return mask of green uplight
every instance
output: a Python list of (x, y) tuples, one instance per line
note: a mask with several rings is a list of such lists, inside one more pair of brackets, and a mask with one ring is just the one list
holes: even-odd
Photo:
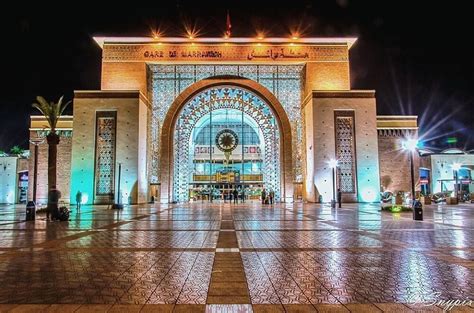
[(402, 211), (402, 206), (392, 206), (391, 208), (391, 212), (396, 213), (398, 213)]
[(447, 143), (452, 144), (457, 143), (457, 141), (458, 141), (456, 137), (448, 137), (446, 141)]

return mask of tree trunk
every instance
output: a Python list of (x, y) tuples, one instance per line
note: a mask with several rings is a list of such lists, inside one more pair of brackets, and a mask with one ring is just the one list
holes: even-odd
[[(51, 190), (54, 186), (54, 188), (58, 189), (56, 184), (57, 174), (57, 146), (60, 141), (59, 135), (54, 132), (50, 132), (47, 136), (48, 150), (48, 190)], [(49, 196), (48, 201), (49, 203)]]

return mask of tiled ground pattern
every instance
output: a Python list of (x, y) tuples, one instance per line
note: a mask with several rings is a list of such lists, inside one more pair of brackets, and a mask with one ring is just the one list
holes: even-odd
[[(241, 205), (199, 203), (168, 206), (152, 205), (127, 207), (122, 211), (112, 211), (100, 206), (84, 207), (78, 215), (74, 210), (70, 222), (46, 222), (41, 214), (35, 222), (24, 222), (24, 207), (0, 206), (0, 311), (38, 309), (53, 311), (61, 308), (79, 312), (91, 310), (118, 312), (125, 310), (136, 312), (159, 311), (255, 312), (310, 311), (409, 311), (421, 309), (442, 310), (436, 306), (422, 307), (411, 304), (416, 300), (431, 302), (437, 299), (474, 299), (474, 205), (430, 206), (424, 209), (424, 222), (413, 221), (409, 213), (393, 214), (382, 212), (374, 205), (344, 205), (341, 210), (313, 204), (281, 204), (263, 207), (256, 203)], [(456, 309), (470, 311), (472, 307), (460, 307)]]

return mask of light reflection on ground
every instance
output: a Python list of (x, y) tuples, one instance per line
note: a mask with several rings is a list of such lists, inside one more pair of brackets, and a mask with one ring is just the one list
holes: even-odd
[[(335, 304), (349, 310), (351, 304), (366, 304), (381, 307), (383, 303), (406, 303), (417, 300), (433, 301), (436, 294), (443, 299), (474, 299), (474, 205), (436, 206), (424, 208), (424, 222), (413, 221), (410, 213), (381, 213), (375, 205), (344, 205), (341, 210), (314, 204), (278, 204), (273, 207), (262, 207), (256, 203), (243, 205), (196, 203), (192, 205), (150, 205), (126, 207), (122, 212), (112, 211), (100, 206), (84, 206), (79, 214), (73, 211), (69, 222), (46, 222), (41, 214), (35, 223), (24, 221), (24, 207), (0, 206), (0, 303), (55, 303), (144, 304), (148, 303), (179, 304), (210, 304), (209, 292), (214, 278), (216, 248), (239, 248), (241, 263), (231, 263), (243, 267), (248, 302), (241, 303), (285, 305), (290, 304), (305, 304), (316, 307), (321, 304)], [(226, 242), (218, 243), (223, 232), (230, 236)], [(235, 282), (227, 280), (228, 288), (241, 288)]]

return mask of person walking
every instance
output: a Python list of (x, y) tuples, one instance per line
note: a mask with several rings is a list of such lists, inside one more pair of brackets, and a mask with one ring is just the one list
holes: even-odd
[(269, 201), (272, 206), (274, 202), (274, 194), (275, 196), (273, 189), (271, 189), (269, 193)]
[(109, 196), (107, 209), (113, 209), (113, 208), (115, 197), (113, 192), (111, 192), (108, 194)]
[(61, 195), (60, 191), (56, 189), (56, 186), (52, 186), (48, 193), (48, 202), (49, 204), (47, 210), (47, 215), (46, 219), (50, 221), (50, 216), (52, 221), (58, 219), (59, 212), (58, 207), (59, 200), (61, 196)]
[(238, 195), (239, 195), (238, 191), (234, 186), (234, 189), (232, 193), (233, 197), (233, 202), (234, 204), (238, 204)]
[(76, 194), (76, 206), (77, 212), (80, 212), (82, 201), (82, 195), (81, 191), (78, 191)]
[(266, 204), (265, 203), (267, 197), (267, 193), (264, 187), (261, 193), (262, 204)]

